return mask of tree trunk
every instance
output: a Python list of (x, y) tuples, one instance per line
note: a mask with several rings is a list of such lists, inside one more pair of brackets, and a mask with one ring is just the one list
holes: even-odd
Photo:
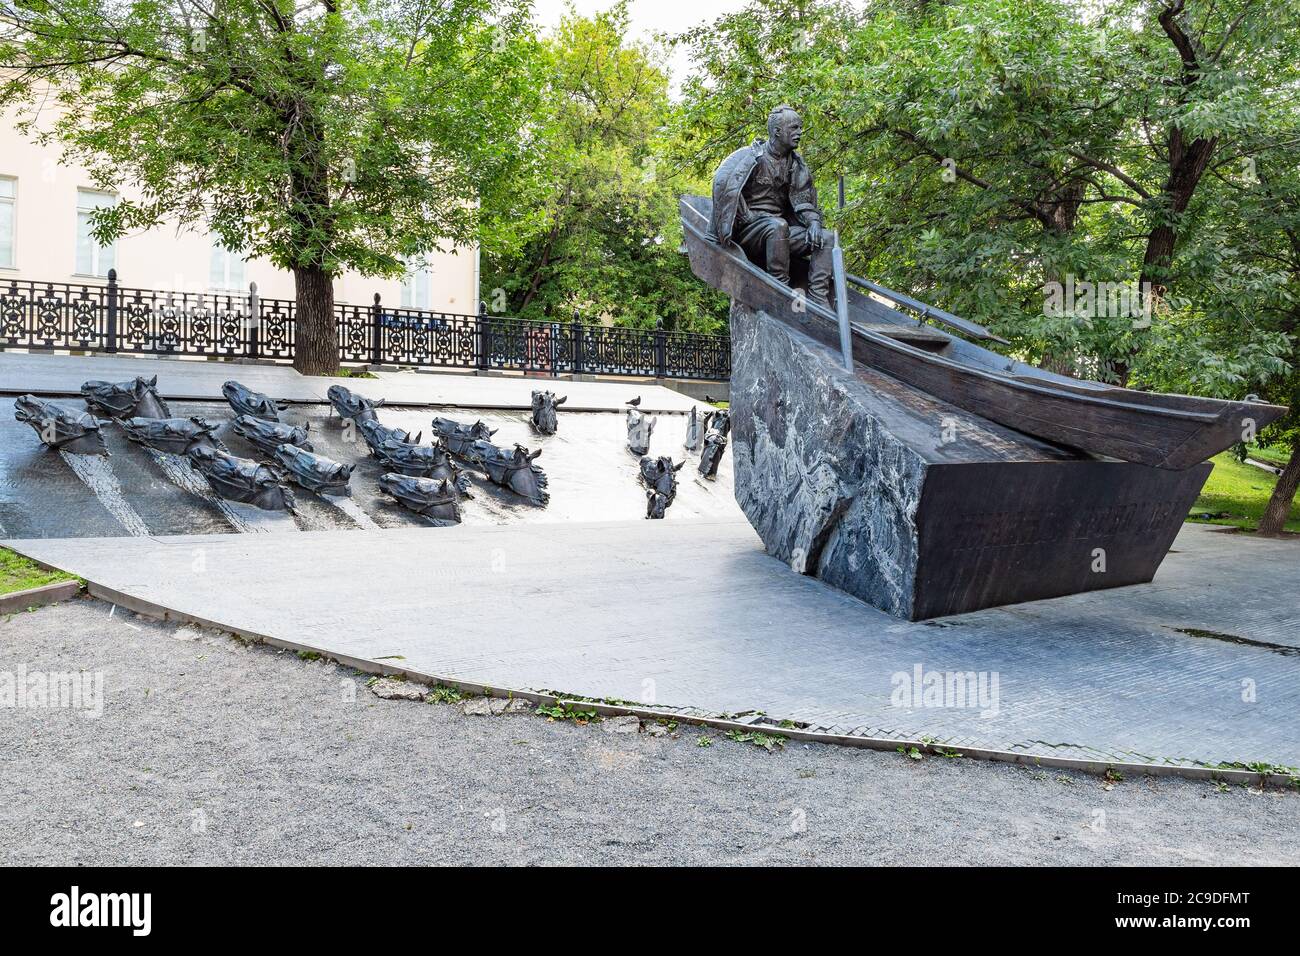
[(339, 359), (332, 279), (324, 270), (316, 266), (294, 267), (296, 306), (294, 368), (304, 375), (332, 375), (338, 372)]
[(1290, 458), (1276, 484), (1271, 498), (1258, 526), (1258, 533), (1264, 535), (1280, 535), (1289, 516), (1297, 490), (1300, 485), (1300, 436), (1292, 440), (1292, 450)]

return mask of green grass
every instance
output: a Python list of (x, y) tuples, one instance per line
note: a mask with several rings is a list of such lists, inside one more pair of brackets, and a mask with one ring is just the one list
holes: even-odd
[(1248, 449), (1249, 457), (1267, 464), (1273, 465), (1279, 468), (1284, 468), (1289, 460), (1289, 449), (1283, 446), (1263, 446), (1256, 444), (1249, 444)]
[[(1239, 461), (1228, 451), (1212, 458), (1214, 469), (1192, 509), (1192, 516), (1204, 512), (1226, 514), (1230, 517), (1207, 519), (1191, 517), (1188, 520), (1254, 530), (1267, 505), (1276, 481), (1274, 476), (1263, 470)], [(1286, 530), (1300, 532), (1300, 507), (1293, 503), (1290, 517), (1285, 526)]]
[(61, 581), (74, 580), (75, 576), (59, 571), (49, 571), (8, 549), (0, 548), (0, 595), (26, 590)]
[(367, 379), (377, 379), (377, 376), (364, 369), (357, 369), (344, 367), (340, 367), (338, 371), (334, 373), (332, 377)]

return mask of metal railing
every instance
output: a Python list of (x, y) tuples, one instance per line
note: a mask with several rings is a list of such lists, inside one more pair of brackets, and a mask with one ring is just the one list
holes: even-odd
[[(583, 374), (715, 380), (730, 379), (730, 340), (724, 336), (584, 324), (576, 315), (573, 322), (551, 322), (388, 307), (376, 293), (372, 305), (334, 305), (340, 361), (351, 363), (521, 371), (546, 374)], [(0, 349), (77, 350), (158, 355), (182, 355), (291, 361), (294, 353), (295, 301), (260, 297), (254, 282), (247, 294), (164, 292), (122, 287), (112, 269), (104, 285), (0, 280)]]

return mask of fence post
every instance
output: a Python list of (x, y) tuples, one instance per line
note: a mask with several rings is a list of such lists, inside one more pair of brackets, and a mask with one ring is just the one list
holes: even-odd
[(583, 340), (584, 329), (580, 313), (575, 310), (573, 317), (572, 342), (572, 370), (574, 374), (583, 374), (583, 353), (584, 349)]
[(480, 301), (475, 323), (474, 349), (475, 353), (474, 360), (475, 367), (480, 370), (486, 370), (489, 366), (488, 357), (490, 350), (490, 331), (486, 311), (486, 303)]
[(249, 357), (255, 359), (260, 356), (260, 328), (261, 324), (260, 305), (257, 283), (254, 281), (249, 284), (249, 324), (248, 353)]
[(114, 268), (109, 270), (106, 294), (106, 351), (112, 353), (118, 351), (118, 326), (119, 296), (117, 270)]
[(377, 365), (382, 364), (382, 321), (381, 298), (380, 293), (375, 293), (373, 299), (374, 303), (372, 313), (372, 363)]
[(663, 327), (663, 319), (657, 319), (654, 335), (656, 378), (667, 378), (666, 334)]

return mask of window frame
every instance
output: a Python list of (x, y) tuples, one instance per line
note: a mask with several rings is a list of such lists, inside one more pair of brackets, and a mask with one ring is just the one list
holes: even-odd
[(0, 261), (0, 269), (17, 271), (18, 254), (17, 242), (18, 230), (18, 177), (7, 174), (0, 174), (0, 182), (10, 183), (12, 187), (12, 194), (8, 196), (0, 195), (0, 204), (7, 205), (10, 210), (10, 226), (9, 245), (10, 257), (8, 262)]
[[(74, 276), (89, 278), (106, 279), (109, 272), (115, 269), (117, 264), (117, 240), (107, 246), (101, 245), (91, 236), (87, 236), (91, 251), (90, 271), (81, 271), (80, 250), (82, 238), (81, 233), (81, 217), (83, 212), (89, 212), (105, 206), (83, 206), (83, 196), (108, 197), (111, 201), (111, 206), (115, 206), (119, 200), (118, 193), (78, 186), (77, 191), (74, 258)], [(111, 262), (100, 271), (104, 251), (110, 252)]]
[[(405, 260), (406, 271), (401, 284), (401, 307), (421, 311), (432, 311), (432, 287), (433, 269), (426, 260)], [(418, 304), (421, 289), (418, 283), (422, 283), (425, 305)]]
[[(222, 245), (216, 236), (210, 236), (208, 282), (209, 292), (227, 294), (248, 293), (248, 276), (247, 267), (250, 261), (241, 254), (228, 249)], [(213, 258), (219, 254), (223, 257), (223, 274), (224, 284), (213, 284), (212, 270)], [(232, 264), (239, 262), (241, 274), (240, 283), (231, 283)]]

